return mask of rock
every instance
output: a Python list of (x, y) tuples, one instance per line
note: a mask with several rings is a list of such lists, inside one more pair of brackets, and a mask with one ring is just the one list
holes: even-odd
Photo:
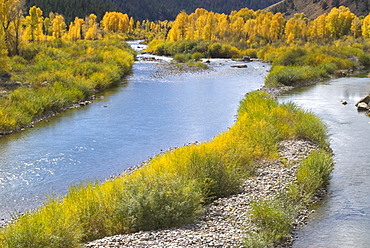
[(245, 64), (234, 64), (236, 65), (231, 65), (232, 68), (245, 68), (249, 67)]
[(370, 108), (368, 104), (364, 102), (361, 102), (357, 104), (357, 110), (360, 111), (365, 111), (370, 110)]
[(342, 103), (344, 105), (348, 104), (346, 100), (341, 100), (340, 103)]
[(242, 61), (246, 62), (250, 62), (251, 60), (252, 59), (248, 56), (243, 56)]
[(0, 78), (9, 79), (10, 79), (11, 76), (12, 75), (7, 72), (3, 72), (1, 73), (0, 74)]
[(79, 102), (79, 104), (81, 107), (86, 106), (92, 103), (90, 102), (92, 101), (90, 101), (86, 100), (88, 101), (83, 101)]
[(360, 103), (364, 103), (369, 104), (370, 102), (370, 95), (368, 95), (364, 97), (358, 101), (355, 105), (357, 108)]

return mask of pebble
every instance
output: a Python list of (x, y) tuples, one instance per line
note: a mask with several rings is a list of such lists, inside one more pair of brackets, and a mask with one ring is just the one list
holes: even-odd
[[(312, 150), (317, 149), (315, 145), (308, 141), (300, 140), (288, 140), (280, 143), (279, 150), (281, 156), (279, 160), (273, 161), (261, 161), (257, 167), (255, 177), (249, 178), (244, 182), (242, 192), (228, 197), (218, 199), (206, 206), (206, 210), (204, 214), (198, 222), (179, 227), (173, 228), (150, 231), (142, 231), (130, 234), (112, 236), (93, 241), (85, 244), (85, 248), (119, 247), (138, 248), (143, 248), (147, 247), (156, 248), (167, 248), (174, 247), (178, 248), (187, 247), (201, 248), (216, 247), (229, 248), (242, 246), (242, 241), (248, 229), (253, 228), (248, 217), (248, 212), (252, 201), (272, 196), (286, 187), (290, 183), (296, 180), (296, 167), (299, 161), (306, 157)], [(309, 211), (302, 211), (295, 222), (295, 226), (303, 225), (306, 222)], [(279, 244), (279, 247), (287, 247), (291, 246), (291, 242), (284, 245)]]

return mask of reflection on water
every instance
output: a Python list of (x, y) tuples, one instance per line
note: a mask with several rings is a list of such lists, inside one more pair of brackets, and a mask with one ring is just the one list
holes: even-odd
[(235, 62), (221, 60), (213, 63), (214, 69), (203, 73), (175, 75), (158, 78), (151, 76), (158, 70), (153, 62), (138, 61), (133, 68), (133, 74), (128, 76), (122, 86), (105, 93), (103, 98), (86, 107), (67, 111), (45, 122), (37, 123), (35, 127), (0, 139), (0, 219), (9, 217), (10, 212), (22, 212), (26, 209), (38, 206), (45, 198), (45, 194), (65, 194), (69, 185), (86, 180), (103, 180), (143, 161), (166, 149), (196, 141), (207, 141), (233, 124), (238, 105), (244, 94), (261, 87), (268, 66), (258, 62), (249, 63), (246, 69), (230, 68), (230, 64)]
[[(331, 146), (335, 155), (335, 166), (328, 190), (328, 194), (318, 209), (311, 217), (309, 224), (298, 232), (298, 238), (293, 247), (368, 247), (370, 242), (368, 231), (370, 227), (370, 166), (368, 154), (369, 150), (368, 145), (370, 138), (370, 118), (362, 113), (358, 113), (354, 105), (361, 98), (370, 93), (370, 79), (351, 77), (331, 80), (314, 86), (304, 87), (285, 94), (280, 97), (280, 101), (293, 101), (319, 115), (328, 126), (331, 137)], [(348, 105), (342, 105), (339, 101), (343, 99), (347, 101)]]

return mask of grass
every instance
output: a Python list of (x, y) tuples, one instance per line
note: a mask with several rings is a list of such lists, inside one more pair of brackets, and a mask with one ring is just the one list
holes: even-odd
[[(316, 141), (319, 135), (326, 136), (326, 131), (319, 119), (291, 103), (287, 104), (279, 104), (268, 94), (261, 92), (251, 92), (241, 101), (236, 124), (227, 131), (221, 133), (210, 142), (190, 145), (178, 148), (154, 158), (146, 165), (130, 174), (126, 174), (100, 184), (93, 182), (71, 186), (67, 195), (63, 197), (53, 197), (38, 208), (22, 216), (16, 221), (0, 231), (0, 247), (51, 247), (78, 247), (81, 243), (110, 235), (182, 225), (196, 220), (204, 210), (204, 204), (216, 198), (239, 192), (243, 180), (254, 173), (254, 164), (261, 159), (274, 159), (279, 154), (277, 149), (279, 140), (298, 138), (304, 133), (306, 137)], [(271, 223), (278, 221), (281, 225), (286, 225), (281, 220), (290, 215), (285, 206), (278, 208), (279, 204), (269, 207), (269, 203), (255, 203), (256, 208), (268, 209), (272, 213), (263, 221), (263, 211), (254, 211), (261, 226), (270, 226), (273, 230), (282, 228)], [(307, 131), (314, 129), (319, 133), (310, 138), (311, 133)], [(274, 239), (283, 235), (272, 231)], [(300, 123), (299, 128), (291, 128)], [(305, 122), (309, 127), (305, 127)]]

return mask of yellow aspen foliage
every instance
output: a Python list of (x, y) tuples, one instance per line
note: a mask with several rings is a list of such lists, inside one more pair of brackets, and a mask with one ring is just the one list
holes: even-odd
[(9, 68), (9, 63), (8, 52), (5, 41), (5, 36), (4, 32), (0, 27), (0, 72), (3, 72), (8, 70)]
[(350, 33), (352, 22), (355, 17), (355, 15), (354, 14), (350, 12), (349, 8), (342, 6), (338, 7), (340, 8), (333, 8), (327, 16), (327, 26), (330, 32), (331, 37), (336, 39), (337, 38), (341, 37)]
[(67, 28), (64, 17), (62, 15), (56, 14), (52, 21), (52, 36), (57, 39), (62, 37), (65, 34), (66, 30), (66, 26)]
[(179, 14), (178, 14), (170, 31), (169, 30), (168, 39), (169, 41), (173, 41), (184, 40), (186, 37), (187, 23), (188, 19), (188, 15), (183, 11)]
[(362, 24), (362, 20), (361, 20), (357, 17), (355, 17), (352, 21), (350, 30), (353, 37), (356, 38), (360, 37), (362, 35), (362, 31), (361, 29), (363, 22)]
[(252, 10), (247, 8), (243, 8), (238, 11), (232, 11), (230, 15), (230, 19), (233, 20), (233, 18), (235, 18), (242, 17), (244, 21), (246, 21), (250, 19), (254, 19), (256, 16), (256, 15), (255, 11)]
[(97, 17), (95, 14), (90, 14), (86, 21), (88, 25), (87, 28), (86, 34), (85, 35), (85, 39), (90, 40), (95, 40), (101, 38), (101, 36), (99, 33), (99, 25), (96, 21)]
[(71, 22), (69, 28), (66, 38), (72, 41), (74, 41), (79, 40), (83, 38), (83, 28), (84, 20), (80, 18), (76, 17), (74, 21), (75, 22)]
[(287, 39), (287, 43), (291, 43), (295, 41), (293, 40), (299, 39), (304, 40), (307, 38), (308, 26), (308, 21), (304, 13), (298, 13), (300, 14), (295, 14), (294, 17), (288, 20), (285, 26), (285, 30), (284, 34)]
[(46, 17), (43, 21), (44, 31), (46, 36), (51, 36), (52, 32), (52, 23), (49, 17)]
[(135, 21), (133, 17), (130, 17), (129, 24), (129, 32), (133, 32), (135, 28)]
[(201, 39), (203, 36), (204, 31), (203, 28), (205, 27), (206, 23), (206, 15), (201, 15), (200, 17), (199, 15), (195, 23), (195, 29), (194, 38), (197, 39)]
[(0, 0), (0, 29), (2, 29), (0, 34), (3, 44), (10, 55), (19, 54), (18, 48), (20, 43), (20, 32), (22, 25), (22, 20), (24, 19), (23, 12), (23, 8), (24, 2), (19, 0)]
[(365, 38), (370, 38), (370, 14), (366, 16), (363, 21), (362, 30), (362, 36)]
[(326, 39), (329, 38), (330, 34), (328, 29), (327, 26), (326, 20), (327, 16), (327, 14), (323, 14), (321, 15), (309, 23), (308, 31), (308, 35), (312, 40), (321, 41)]
[(197, 8), (194, 13), (196, 14), (194, 15), (198, 18), (201, 16), (207, 15), (208, 13), (208, 11), (206, 9), (202, 8)]
[(106, 33), (115, 32), (119, 32), (124, 33), (128, 32), (130, 27), (129, 18), (127, 14), (123, 14), (118, 12), (107, 12), (103, 17), (102, 21), (101, 21), (103, 28)]
[(44, 36), (43, 31), (43, 20), (42, 13), (43, 13), (41, 9), (35, 6), (34, 6), (30, 8), (29, 12), (29, 16), (26, 17), (26, 32), (25, 30), (26, 38), (30, 41), (38, 41), (43, 40)]
[[(217, 37), (221, 40), (225, 40), (230, 37), (231, 30), (230, 30), (231, 28), (229, 24), (228, 18), (227, 15), (223, 14), (221, 14), (220, 16), (219, 14), (218, 20), (217, 33)], [(243, 24), (243, 33), (244, 31), (244, 22)]]
[(280, 13), (276, 13), (272, 18), (270, 23), (269, 34), (267, 38), (268, 38), (271, 40), (277, 40), (281, 38), (282, 37), (286, 21), (282, 14), (279, 12)]
[(216, 30), (217, 26), (217, 20), (215, 17), (215, 13), (213, 12), (208, 12), (207, 17), (206, 24), (204, 28), (203, 37), (201, 37), (205, 40), (214, 41), (215, 39)]
[(243, 38), (245, 38), (244, 25), (244, 19), (241, 17), (237, 17), (233, 23), (231, 25), (231, 29), (232, 35), (231, 35), (234, 39), (235, 40), (239, 40)]

